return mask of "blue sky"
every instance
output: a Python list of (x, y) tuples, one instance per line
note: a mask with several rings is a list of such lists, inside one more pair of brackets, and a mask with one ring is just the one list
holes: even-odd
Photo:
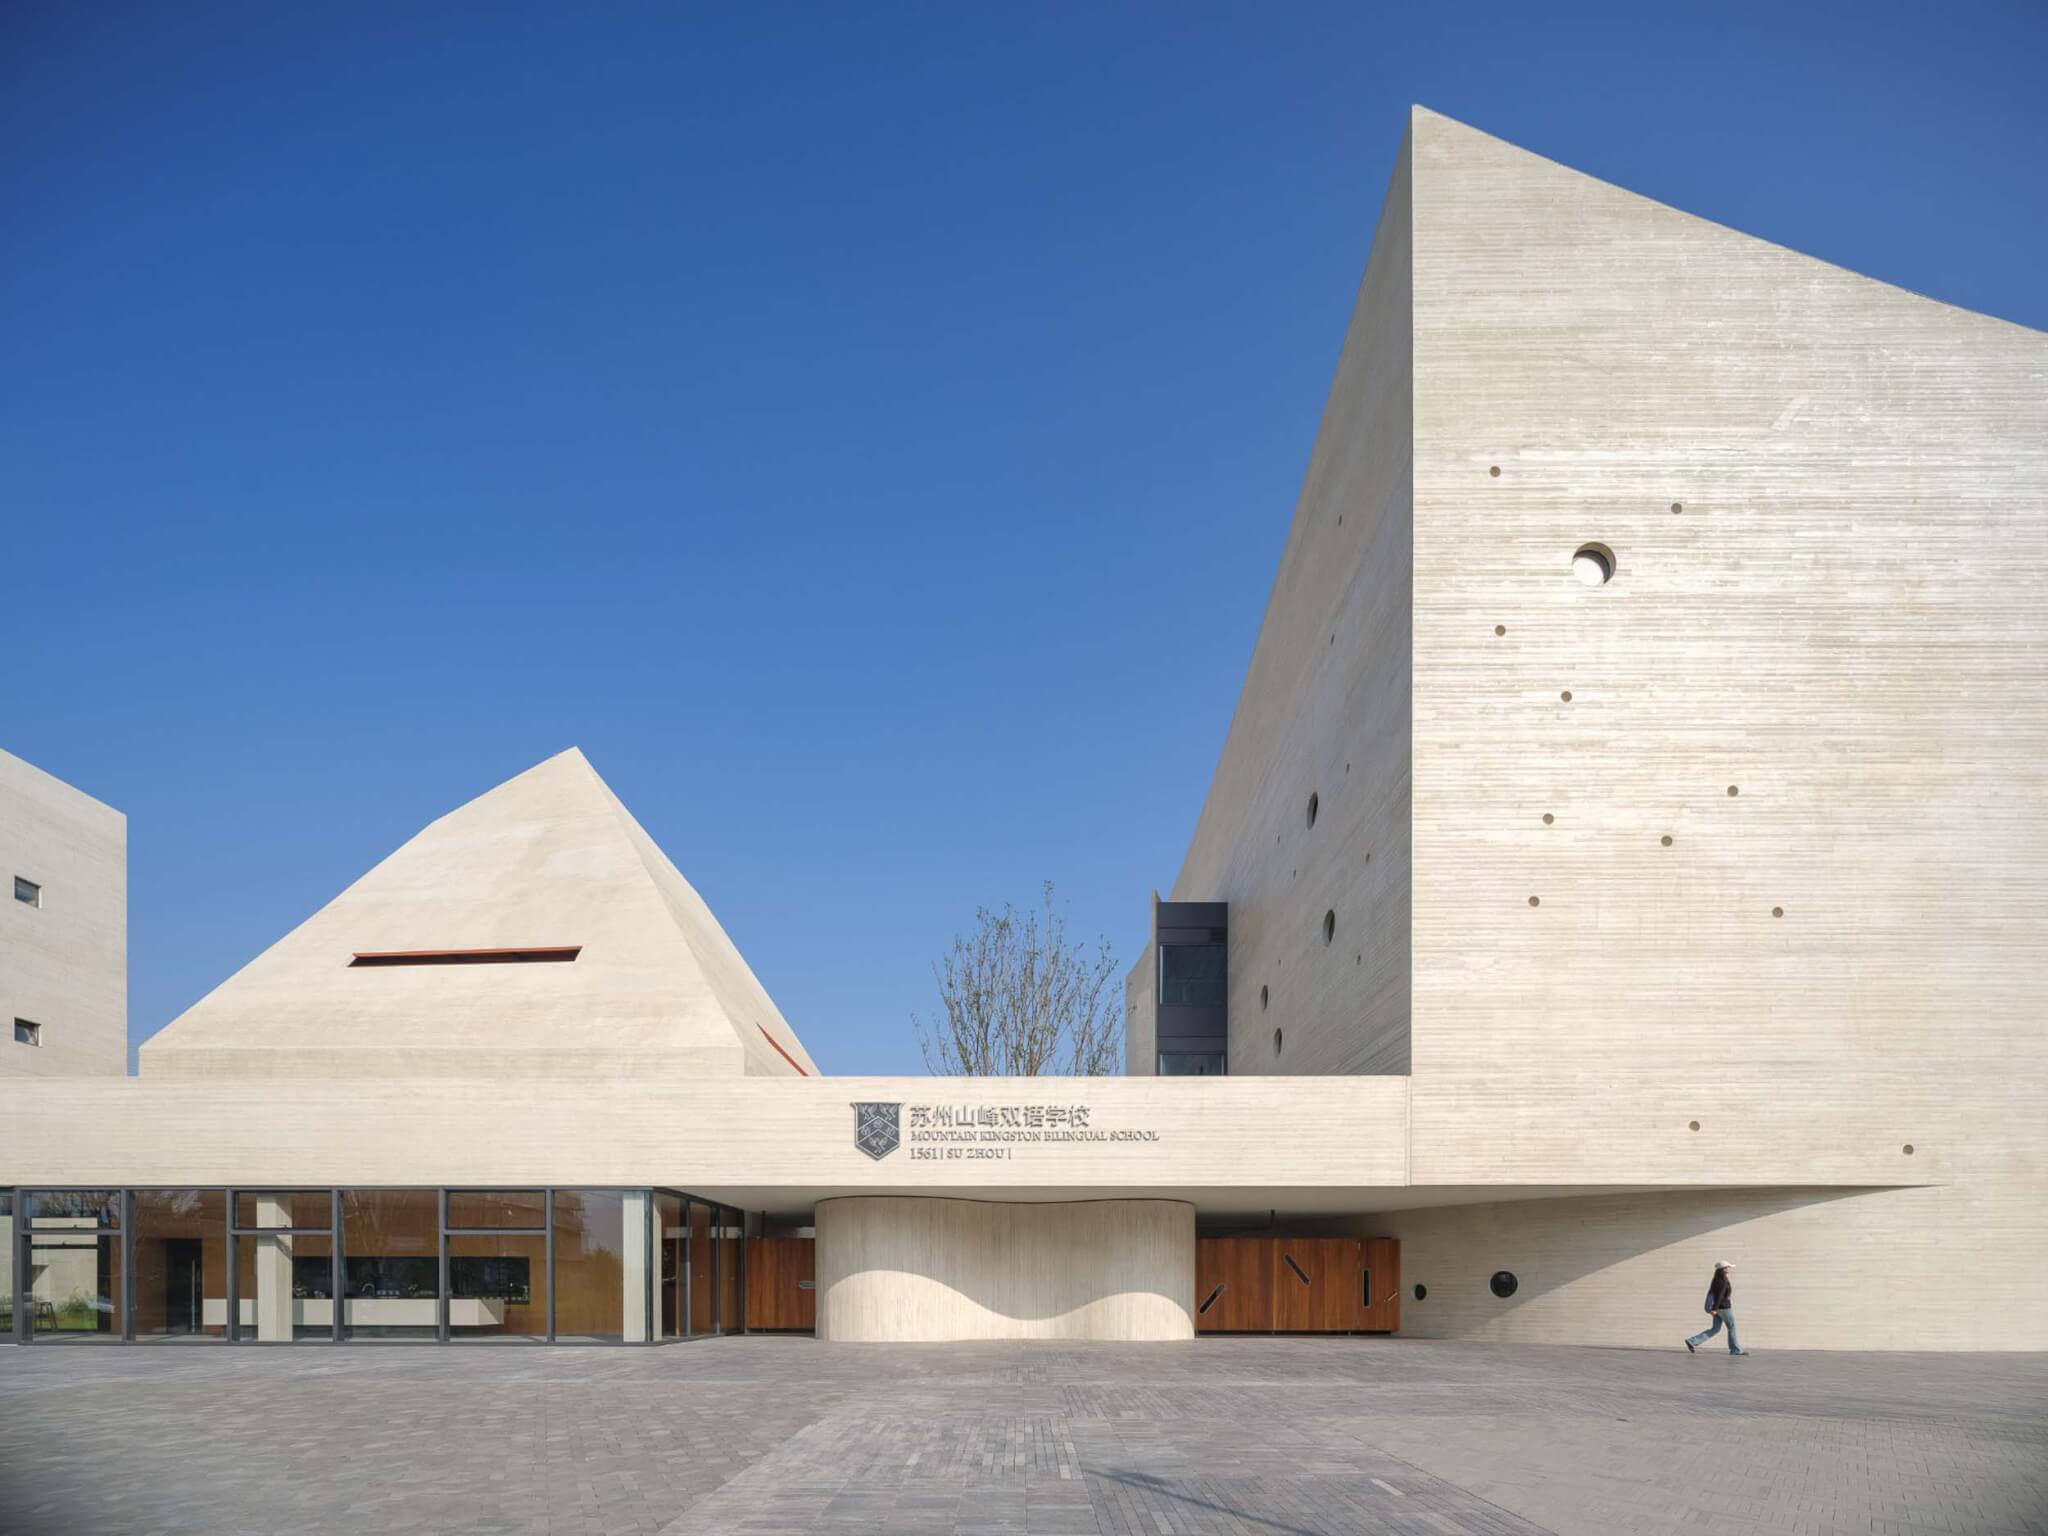
[(490, 5), (94, 6), (12, 0), (0, 17), (0, 511), (0, 743), (129, 815), (131, 1034), (145, 1038), (442, 811), (577, 743), (710, 902), (827, 1072), (920, 1070), (909, 1016), (932, 1003), (931, 963), (974, 912), (1056, 880), (1076, 929), (1137, 952), (1151, 888), (1171, 885), (1233, 708), (1411, 101), (1663, 201), (1956, 304), (2048, 329), (2044, 6), (683, 7)]

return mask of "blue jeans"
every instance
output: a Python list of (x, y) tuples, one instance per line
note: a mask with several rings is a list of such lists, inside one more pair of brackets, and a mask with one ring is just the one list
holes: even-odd
[(1728, 1336), (1728, 1347), (1731, 1354), (1742, 1352), (1738, 1343), (1734, 1316), (1731, 1308), (1725, 1307), (1713, 1313), (1713, 1322), (1711, 1327), (1691, 1337), (1687, 1342), (1695, 1346), (1717, 1335), (1725, 1324)]

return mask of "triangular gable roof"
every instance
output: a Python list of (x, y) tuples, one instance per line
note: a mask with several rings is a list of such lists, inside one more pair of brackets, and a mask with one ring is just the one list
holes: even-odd
[[(140, 1067), (150, 1076), (267, 1077), (652, 1077), (816, 1074), (816, 1067), (708, 907), (577, 750), (572, 747), (435, 821), (145, 1044)], [(573, 948), (574, 960), (356, 964), (356, 956)]]

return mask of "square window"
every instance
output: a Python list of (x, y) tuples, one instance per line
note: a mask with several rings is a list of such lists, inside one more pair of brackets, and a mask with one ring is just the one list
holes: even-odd
[(41, 888), (39, 884), (15, 875), (13, 882), (14, 896), (17, 901), (36, 907), (40, 907)]
[(14, 1021), (14, 1038), (16, 1043), (40, 1047), (42, 1025), (16, 1017)]

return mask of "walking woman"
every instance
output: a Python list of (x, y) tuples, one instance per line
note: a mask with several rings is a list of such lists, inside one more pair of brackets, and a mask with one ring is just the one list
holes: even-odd
[(1728, 1352), (1732, 1355), (1743, 1355), (1748, 1353), (1739, 1347), (1732, 1307), (1732, 1264), (1718, 1261), (1706, 1296), (1705, 1309), (1714, 1320), (1708, 1329), (1685, 1339), (1685, 1345), (1689, 1352), (1696, 1352), (1698, 1345), (1715, 1336), (1726, 1326), (1728, 1338)]

